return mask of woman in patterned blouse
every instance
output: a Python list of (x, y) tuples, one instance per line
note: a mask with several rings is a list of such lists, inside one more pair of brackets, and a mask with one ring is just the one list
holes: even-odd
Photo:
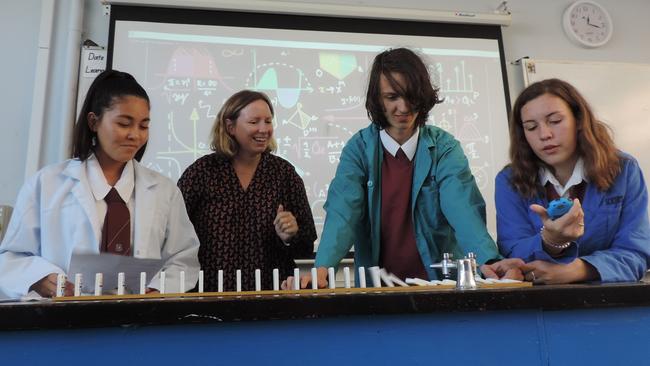
[(273, 133), (273, 108), (266, 94), (245, 90), (232, 95), (224, 104), (217, 117), (213, 127), (211, 148), (214, 153), (201, 157), (186, 169), (178, 183), (186, 203), (188, 213), (200, 240), (199, 260), (204, 273), (205, 291), (218, 291), (218, 270), (224, 270), (224, 291), (235, 290), (236, 269), (242, 269), (242, 290), (255, 290), (255, 269), (261, 269), (262, 289), (272, 289), (272, 269), (279, 268), (281, 279), (289, 276), (295, 266), (294, 258), (312, 256), (316, 233), (303, 182), (289, 162), (270, 153), (276, 149)]

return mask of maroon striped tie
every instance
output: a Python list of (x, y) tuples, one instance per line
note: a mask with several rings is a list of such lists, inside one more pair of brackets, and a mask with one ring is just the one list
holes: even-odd
[(102, 232), (102, 236), (101, 251), (121, 255), (131, 255), (130, 234), (130, 214), (127, 206), (113, 186), (104, 199), (107, 204), (107, 209)]

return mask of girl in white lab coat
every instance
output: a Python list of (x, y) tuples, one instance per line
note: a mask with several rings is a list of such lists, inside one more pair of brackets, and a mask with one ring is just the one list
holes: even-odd
[[(32, 290), (45, 297), (55, 295), (57, 274), (68, 272), (72, 253), (99, 253), (103, 250), (102, 238), (107, 212), (106, 194), (114, 187), (128, 209), (130, 218), (130, 240), (123, 254), (141, 258), (162, 259), (166, 278), (166, 292), (177, 292), (181, 286), (179, 282), (180, 270), (185, 272), (184, 288), (189, 290), (196, 284), (199, 267), (197, 256), (199, 243), (193, 227), (188, 218), (181, 193), (171, 180), (142, 166), (139, 161), (144, 153), (149, 133), (149, 99), (146, 92), (130, 74), (109, 70), (100, 74), (93, 82), (87, 94), (74, 130), (72, 159), (43, 168), (27, 181), (20, 191), (8, 230), (0, 248), (0, 292), (10, 297), (20, 297)], [(161, 287), (158, 274), (148, 284), (149, 291), (156, 291)], [(65, 294), (72, 295), (72, 286), (68, 282)]]

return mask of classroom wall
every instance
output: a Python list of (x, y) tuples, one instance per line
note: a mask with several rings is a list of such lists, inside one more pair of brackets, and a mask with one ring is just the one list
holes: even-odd
[[(0, 134), (0, 205), (7, 204), (14, 205), (19, 189), (24, 184), (28, 162), (28, 149), (36, 149), (35, 162), (38, 168), (64, 159), (69, 153), (65, 142), (70, 136), (71, 119), (65, 117), (71, 104), (66, 102), (76, 96), (76, 84), (70, 85), (69, 65), (78, 62), (79, 55), (68, 45), (70, 39), (80, 38), (81, 29), (74, 29), (75, 9), (83, 10), (84, 0), (22, 0), (1, 3), (0, 8), (0, 37), (2, 84), (0, 88), (0, 108), (3, 112)], [(49, 49), (48, 80), (42, 85), (34, 86), (39, 50), (39, 36), (41, 24), (41, 12), (48, 8), (47, 4), (54, 4), (51, 16), (53, 20), (50, 36)], [(46, 94), (43, 125), (38, 131), (36, 142), (30, 140), (29, 136), (33, 102), (36, 94), (44, 89)]]
[[(650, 11), (650, 0), (595, 0), (609, 10), (614, 22), (614, 35), (608, 44), (598, 49), (585, 49), (573, 44), (565, 37), (561, 23), (563, 11), (572, 1), (568, 0), (540, 1), (536, 0), (510, 0), (507, 5), (512, 13), (512, 25), (502, 28), (507, 62), (526, 56), (542, 59), (650, 63), (650, 47), (646, 46), (650, 31), (650, 23), (646, 19)], [(0, 204), (14, 204), (18, 190), (24, 181), (25, 155), (33, 91), (33, 79), (40, 18), (38, 11), (40, 2), (36, 0), (4, 2), (0, 7), (0, 47), (3, 51), (0, 60), (4, 87), (0, 89), (0, 106), (3, 112), (0, 137), (0, 165), (3, 169), (0, 179)], [(46, 121), (47, 129), (43, 131), (44, 144), (39, 163), (40, 166), (62, 160), (66, 153), (61, 144), (65, 131), (65, 124), (73, 121), (61, 121), (63, 106), (56, 102), (65, 91), (59, 89), (63, 83), (55, 74), (49, 107), (52, 118)], [(493, 11), (500, 1), (470, 0), (401, 0), (399, 7), (435, 10), (454, 10), (485, 13)], [(106, 47), (108, 40), (108, 19), (99, 0), (84, 0), (83, 39), (89, 38)], [(56, 1), (57, 13), (53, 59), (55, 71), (64, 68), (64, 63), (69, 61), (61, 49), (62, 41), (70, 31), (63, 26), (68, 19), (69, 1)], [(395, 6), (395, 0), (372, 0), (364, 1), (332, 0), (326, 1), (292, 0), (296, 2), (363, 5), (388, 7)], [(524, 87), (520, 67), (508, 64), (507, 68), (511, 100)]]
[(39, 0), (25, 0), (0, 4), (0, 53), (0, 79), (2, 83), (0, 90), (0, 108), (2, 112), (0, 120), (0, 204), (13, 204), (16, 195), (23, 182), (24, 170), (26, 155), (26, 145), (30, 119), (30, 111), (32, 100), (34, 77), (39, 34), (40, 12), (41, 5)]

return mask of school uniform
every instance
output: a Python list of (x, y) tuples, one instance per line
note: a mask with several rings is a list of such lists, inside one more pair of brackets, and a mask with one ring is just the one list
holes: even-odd
[[(19, 297), (27, 293), (31, 285), (51, 273), (67, 273), (73, 253), (99, 253), (105, 211), (95, 195), (101, 195), (90, 183), (98, 177), (88, 165), (97, 163), (93, 156), (83, 162), (73, 159), (43, 168), (22, 187), (5, 237), (0, 246), (0, 291), (11, 297)], [(199, 242), (187, 215), (181, 193), (171, 180), (133, 161), (124, 170), (132, 166), (133, 185), (131, 190), (118, 188), (125, 197), (131, 213), (132, 241), (131, 247), (132, 255), (137, 258), (163, 259), (166, 276), (166, 292), (175, 292), (179, 290), (179, 271), (185, 271), (185, 289), (194, 288), (198, 277), (199, 266), (197, 256)], [(160, 281), (158, 273), (147, 285), (158, 290)], [(125, 177), (124, 173), (115, 187), (119, 187)]]
[[(469, 168), (467, 160), (458, 142), (448, 133), (434, 126), (425, 126), (419, 128), (413, 163), (413, 172), (411, 184), (403, 188), (410, 191), (410, 206), (407, 213), (410, 217), (416, 249), (429, 279), (438, 279), (436, 271), (430, 268), (430, 264), (440, 261), (443, 253), (448, 252), (459, 258), (469, 252), (474, 252), (480, 265), (491, 259), (500, 258), (495, 245), (488, 233), (485, 224), (485, 204)], [(384, 158), (384, 147), (381, 141), (379, 128), (372, 124), (354, 135), (343, 149), (335, 177), (330, 186), (325, 207), (327, 214), (316, 258), (316, 266), (335, 267), (354, 245), (355, 265), (367, 267), (381, 265), (382, 226), (395, 224), (390, 222), (382, 222), (382, 166)]]
[(592, 265), (598, 272), (603, 282), (637, 281), (645, 275), (650, 259), (650, 225), (648, 217), (648, 191), (636, 159), (621, 152), (621, 171), (608, 191), (600, 191), (594, 184), (587, 182), (581, 203), (584, 214), (584, 234), (562, 253), (561, 257), (552, 257), (543, 248), (540, 232), (542, 222), (538, 215), (528, 208), (532, 203), (548, 207), (549, 199), (544, 195), (532, 198), (525, 198), (519, 195), (510, 183), (512, 171), (509, 167), (501, 171), (496, 178), (497, 241), (501, 254), (507, 257), (521, 258), (525, 261), (542, 260), (557, 263), (569, 263), (575, 259), (579, 258)]

